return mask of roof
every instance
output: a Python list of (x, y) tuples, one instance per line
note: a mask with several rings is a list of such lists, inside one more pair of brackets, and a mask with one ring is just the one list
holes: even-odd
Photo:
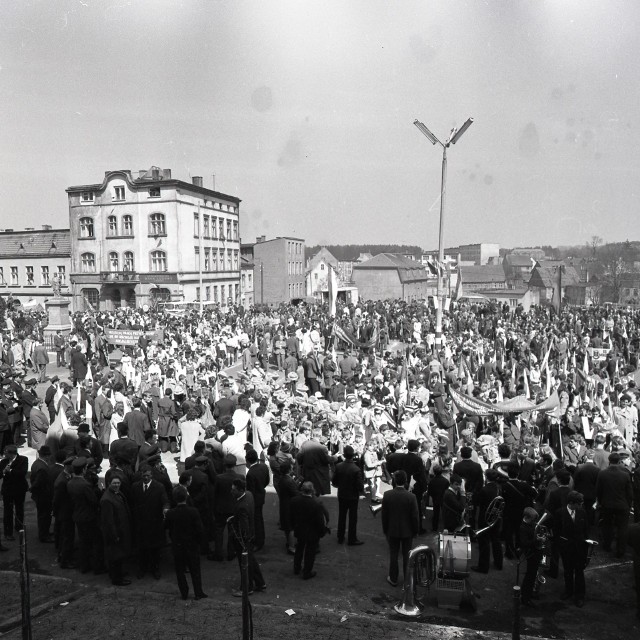
[(414, 260), (408, 259), (398, 254), (386, 253), (381, 253), (361, 263), (354, 265), (353, 269), (392, 269), (396, 268), (411, 269), (424, 269), (420, 263)]
[(123, 178), (132, 191), (152, 187), (167, 186), (171, 186), (197, 193), (205, 196), (218, 198), (222, 200), (227, 200), (239, 205), (241, 201), (239, 198), (184, 181), (168, 177), (160, 176), (156, 178), (146, 176), (135, 179), (133, 178), (130, 170), (119, 170), (115, 171), (106, 171), (102, 183), (70, 186), (66, 190), (67, 193), (75, 193), (85, 191), (103, 191), (107, 186), (108, 181), (112, 178), (117, 177)]
[(322, 247), (314, 256), (310, 258), (308, 262), (307, 271), (311, 270), (323, 260), (337, 269), (338, 264), (338, 260), (331, 253), (326, 247)]
[[(555, 288), (559, 282), (559, 276), (557, 270), (552, 266), (536, 266), (533, 270), (529, 282), (529, 286), (548, 288)], [(573, 266), (565, 266), (565, 270), (562, 274), (562, 286), (576, 285), (580, 282), (580, 278), (576, 270)], [(563, 264), (562, 262), (556, 262), (557, 266)]]
[(531, 257), (527, 255), (519, 254), (508, 254), (505, 258), (505, 262), (514, 267), (533, 267), (533, 261)]
[(425, 268), (418, 262), (395, 254), (387, 253), (381, 253), (362, 263), (354, 265), (353, 271), (368, 270), (397, 270), (401, 283), (429, 280), (429, 274)]
[(0, 254), (1, 258), (18, 257), (37, 257), (60, 256), (71, 256), (70, 229), (58, 229), (54, 230), (29, 230), (13, 232), (0, 232)]
[(481, 283), (505, 282), (506, 278), (503, 265), (470, 265), (468, 266), (462, 265), (458, 267), (459, 275), (462, 279), (462, 284)]
[(529, 291), (528, 287), (516, 287), (518, 288), (504, 289), (495, 289), (479, 290), (474, 293), (483, 293), (489, 297), (493, 297), (516, 298), (524, 296)]

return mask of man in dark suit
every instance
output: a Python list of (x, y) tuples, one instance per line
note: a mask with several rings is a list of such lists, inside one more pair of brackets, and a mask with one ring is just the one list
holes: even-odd
[(52, 518), (53, 490), (53, 485), (49, 471), (50, 467), (50, 459), (51, 452), (48, 446), (44, 445), (38, 450), (38, 457), (32, 465), (30, 474), (31, 494), (36, 506), (37, 513), (38, 535), (40, 542), (49, 543), (55, 541), (50, 533), (50, 529)]
[(130, 556), (132, 548), (132, 539), (131, 516), (130, 510), (126, 500), (120, 490), (121, 486), (121, 480), (119, 476), (113, 474), (100, 501), (100, 522), (102, 535), (104, 543), (104, 554), (106, 559), (109, 574), (112, 584), (116, 586), (127, 586), (131, 584), (130, 580), (124, 578), (123, 567), (124, 560)]
[(394, 451), (386, 456), (386, 469), (388, 474), (392, 475), (395, 471), (404, 470), (404, 460), (406, 456), (406, 452), (404, 448), (404, 443), (401, 439), (397, 439), (394, 444)]
[(310, 481), (314, 486), (317, 495), (331, 494), (330, 464), (331, 465), (333, 458), (329, 455), (327, 447), (320, 442), (322, 435), (322, 431), (314, 429), (311, 438), (303, 443), (297, 456), (297, 461), (301, 468), (301, 472), (305, 481)]
[(357, 538), (357, 527), (358, 505), (360, 496), (364, 494), (364, 482), (361, 469), (357, 466), (354, 460), (354, 448), (347, 444), (343, 452), (345, 460), (337, 465), (332, 481), (333, 486), (339, 489), (337, 493), (339, 510), (337, 530), (337, 537), (339, 545), (343, 543), (345, 534), (347, 515), (349, 519), (347, 545), (360, 545), (364, 543)]
[(466, 501), (464, 494), (462, 492), (462, 478), (455, 474), (450, 475), (450, 485), (444, 493), (442, 504), (443, 526), (445, 530), (451, 533), (457, 530), (460, 526), (464, 524), (464, 516)]
[(585, 584), (584, 570), (586, 565), (588, 530), (587, 517), (583, 506), (583, 497), (579, 492), (571, 491), (568, 496), (566, 507), (559, 508), (554, 515), (554, 539), (558, 541), (560, 554), (562, 560), (565, 586), (565, 593), (560, 598), (564, 600), (574, 597), (576, 606), (583, 607), (586, 589)]
[(197, 509), (203, 526), (203, 534), (200, 539), (200, 550), (202, 554), (206, 554), (209, 559), (215, 559), (215, 555), (211, 551), (209, 545), (214, 536), (213, 503), (213, 494), (215, 487), (216, 475), (210, 476), (208, 472), (212, 461), (206, 455), (200, 454), (194, 462), (195, 466), (184, 473), (191, 478), (187, 487), (191, 505)]
[(142, 400), (138, 397), (134, 397), (132, 402), (133, 410), (125, 415), (123, 421), (129, 428), (129, 437), (140, 447), (144, 444), (145, 440), (144, 433), (151, 430), (151, 425), (147, 414), (142, 411)]
[(54, 422), (56, 415), (56, 411), (55, 400), (56, 396), (59, 386), (59, 377), (55, 374), (50, 380), (50, 385), (47, 389), (45, 393), (45, 404), (48, 410), (49, 414), (50, 423)]
[(75, 387), (77, 381), (83, 381), (86, 377), (88, 369), (88, 364), (86, 356), (82, 352), (79, 344), (72, 353), (70, 361), (71, 377), (72, 383)]
[(419, 534), (427, 533), (423, 525), (423, 497), (428, 489), (428, 477), (426, 468), (424, 462), (419, 454), (420, 448), (420, 444), (418, 440), (412, 439), (407, 442), (407, 452), (404, 456), (401, 463), (401, 467), (406, 473), (410, 486), (413, 482), (412, 491), (416, 497), (418, 504), (420, 519)]
[(316, 553), (320, 538), (324, 536), (326, 531), (325, 517), (323, 507), (314, 497), (314, 488), (312, 483), (307, 481), (302, 484), (300, 494), (291, 499), (290, 506), (290, 515), (295, 537), (297, 542), (294, 555), (294, 574), (299, 575), (302, 569), (302, 577), (306, 580), (311, 579), (317, 575), (313, 569)]
[(139, 447), (129, 436), (129, 429), (128, 425), (124, 423), (120, 423), (117, 428), (118, 432), (118, 439), (111, 443), (109, 447), (109, 457), (111, 462), (120, 459), (122, 465), (128, 472), (133, 473), (138, 455)]
[(518, 480), (526, 482), (529, 484), (533, 484), (536, 471), (536, 465), (534, 460), (528, 457), (526, 448), (522, 447), (517, 450), (517, 459), (516, 461), (518, 465)]
[(256, 551), (261, 549), (264, 545), (265, 539), (265, 532), (263, 512), (266, 496), (266, 487), (269, 485), (270, 479), (269, 469), (267, 465), (259, 461), (257, 451), (250, 449), (246, 455), (246, 460), (248, 467), (246, 478), (247, 491), (250, 491), (254, 498), (255, 516), (255, 547)]
[(595, 522), (595, 513), (594, 506), (596, 499), (596, 493), (597, 481), (600, 470), (598, 466), (594, 463), (594, 453), (593, 449), (588, 449), (586, 453), (586, 459), (584, 463), (578, 465), (575, 470), (573, 477), (574, 481), (574, 489), (584, 496), (584, 507), (587, 514), (588, 523), (591, 527)]
[(164, 514), (169, 510), (169, 499), (162, 484), (152, 478), (152, 468), (146, 464), (140, 467), (141, 480), (133, 484), (131, 491), (132, 497), (132, 509), (135, 537), (139, 555), (139, 568), (138, 577), (142, 578), (148, 570), (157, 580), (161, 577), (159, 565), (160, 550), (165, 545), (164, 520)]
[(182, 486), (178, 486), (173, 489), (173, 499), (177, 506), (168, 511), (164, 523), (170, 537), (176, 575), (180, 592), (183, 600), (187, 600), (189, 591), (185, 572), (188, 568), (192, 581), (196, 600), (208, 597), (202, 588), (200, 558), (198, 552), (205, 534), (201, 519), (197, 509), (187, 505), (188, 491)]
[(626, 549), (628, 524), (631, 506), (633, 502), (633, 491), (631, 475), (627, 469), (621, 465), (621, 456), (617, 453), (610, 453), (609, 458), (609, 465), (606, 469), (602, 469), (599, 473), (596, 485), (596, 491), (597, 503), (600, 509), (603, 539), (603, 548), (606, 552), (611, 550), (614, 531), (616, 536), (616, 556), (619, 558), (623, 557)]
[(462, 460), (454, 464), (453, 468), (453, 472), (461, 477), (465, 482), (465, 492), (472, 501), (473, 509), (470, 513), (469, 518), (469, 525), (475, 530), (475, 524), (478, 500), (478, 495), (484, 483), (483, 471), (481, 465), (471, 459), (472, 455), (472, 449), (467, 446), (463, 446), (460, 451)]
[[(214, 549), (215, 559), (219, 561), (223, 561), (223, 547), (224, 531), (227, 524), (227, 520), (233, 515), (235, 504), (231, 491), (233, 481), (243, 477), (235, 472), (237, 458), (231, 454), (227, 454), (224, 458), (224, 472), (216, 476), (216, 480), (214, 492)], [(227, 546), (227, 557), (230, 561), (234, 556), (234, 549), (230, 535)]]
[(402, 552), (403, 564), (403, 576), (406, 581), (409, 552), (413, 538), (418, 534), (420, 522), (418, 505), (416, 496), (406, 490), (407, 478), (406, 474), (402, 469), (393, 473), (393, 489), (385, 492), (382, 501), (382, 524), (383, 532), (387, 539), (389, 547), (389, 573), (386, 580), (393, 586), (397, 586), (399, 574), (398, 553)]
[(4, 448), (4, 456), (0, 463), (0, 477), (2, 481), (1, 493), (4, 505), (3, 518), (5, 539), (14, 540), (14, 526), (16, 531), (23, 530), (24, 514), (24, 504), (28, 485), (27, 481), (28, 461), (27, 457), (18, 455), (17, 445), (9, 444)]
[(77, 458), (72, 462), (73, 476), (68, 480), (67, 491), (73, 507), (72, 517), (78, 533), (80, 571), (86, 573), (92, 570), (97, 574), (104, 572), (104, 552), (99, 520), (100, 489), (92, 485), (84, 476), (87, 458)]
[[(503, 566), (503, 552), (501, 540), (502, 519), (478, 535), (479, 558), (477, 566), (471, 567), (472, 570), (481, 573), (489, 573), (491, 554), (492, 552), (495, 569), (501, 570)], [(487, 482), (478, 492), (475, 499), (478, 512), (478, 529), (482, 530), (488, 526), (486, 518), (491, 504), (497, 497), (502, 496), (502, 486), (504, 482), (502, 474), (497, 469), (487, 469), (486, 474)]]
[(95, 438), (91, 432), (90, 426), (87, 422), (83, 422), (78, 425), (78, 439), (76, 442), (74, 447), (76, 455), (80, 456), (80, 441), (83, 440), (83, 443), (86, 443), (86, 448), (97, 467), (101, 467), (103, 460), (103, 451), (101, 443)]
[[(266, 585), (259, 566), (254, 554), (254, 511), (253, 496), (246, 489), (246, 483), (244, 477), (239, 477), (232, 482), (231, 494), (234, 501), (234, 509), (230, 525), (232, 532), (231, 536), (240, 569), (242, 572), (242, 555), (245, 551), (248, 555), (248, 589), (249, 593), (266, 590)], [(232, 595), (236, 597), (242, 597), (242, 588), (233, 591)]]
[[(53, 507), (55, 544), (58, 555), (58, 561), (61, 568), (66, 569), (76, 568), (73, 562), (75, 531), (75, 525), (73, 519), (73, 504), (68, 492), (68, 483), (72, 476), (72, 466), (73, 458), (66, 458), (63, 462), (63, 471), (59, 473), (54, 482)], [(64, 451), (59, 450), (56, 454), (57, 464), (64, 456)]]

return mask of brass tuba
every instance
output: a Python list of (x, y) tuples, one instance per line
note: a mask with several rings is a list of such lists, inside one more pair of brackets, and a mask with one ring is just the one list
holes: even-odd
[(402, 601), (395, 605), (394, 609), (398, 614), (409, 617), (414, 617), (419, 616), (424, 606), (418, 599), (416, 593), (418, 585), (419, 586), (428, 588), (435, 581), (436, 575), (436, 557), (434, 551), (427, 545), (418, 545), (410, 551), (408, 561), (407, 572), (405, 575), (403, 595)]
[(503, 514), (505, 506), (505, 500), (501, 495), (497, 495), (488, 506), (485, 515), (486, 526), (483, 528), (475, 532), (476, 537), (492, 528), (492, 527), (498, 523)]

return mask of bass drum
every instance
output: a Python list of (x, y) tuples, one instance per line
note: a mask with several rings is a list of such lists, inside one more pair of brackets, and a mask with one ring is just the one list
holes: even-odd
[(471, 554), (471, 542), (468, 536), (457, 535), (442, 533), (439, 537), (439, 565), (438, 576), (451, 578), (458, 577), (465, 577), (470, 574)]

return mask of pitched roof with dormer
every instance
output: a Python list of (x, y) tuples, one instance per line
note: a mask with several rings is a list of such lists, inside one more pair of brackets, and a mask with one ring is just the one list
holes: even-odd
[(11, 231), (0, 232), (0, 254), (1, 258), (22, 257), (69, 257), (71, 252), (70, 229), (40, 230)]

